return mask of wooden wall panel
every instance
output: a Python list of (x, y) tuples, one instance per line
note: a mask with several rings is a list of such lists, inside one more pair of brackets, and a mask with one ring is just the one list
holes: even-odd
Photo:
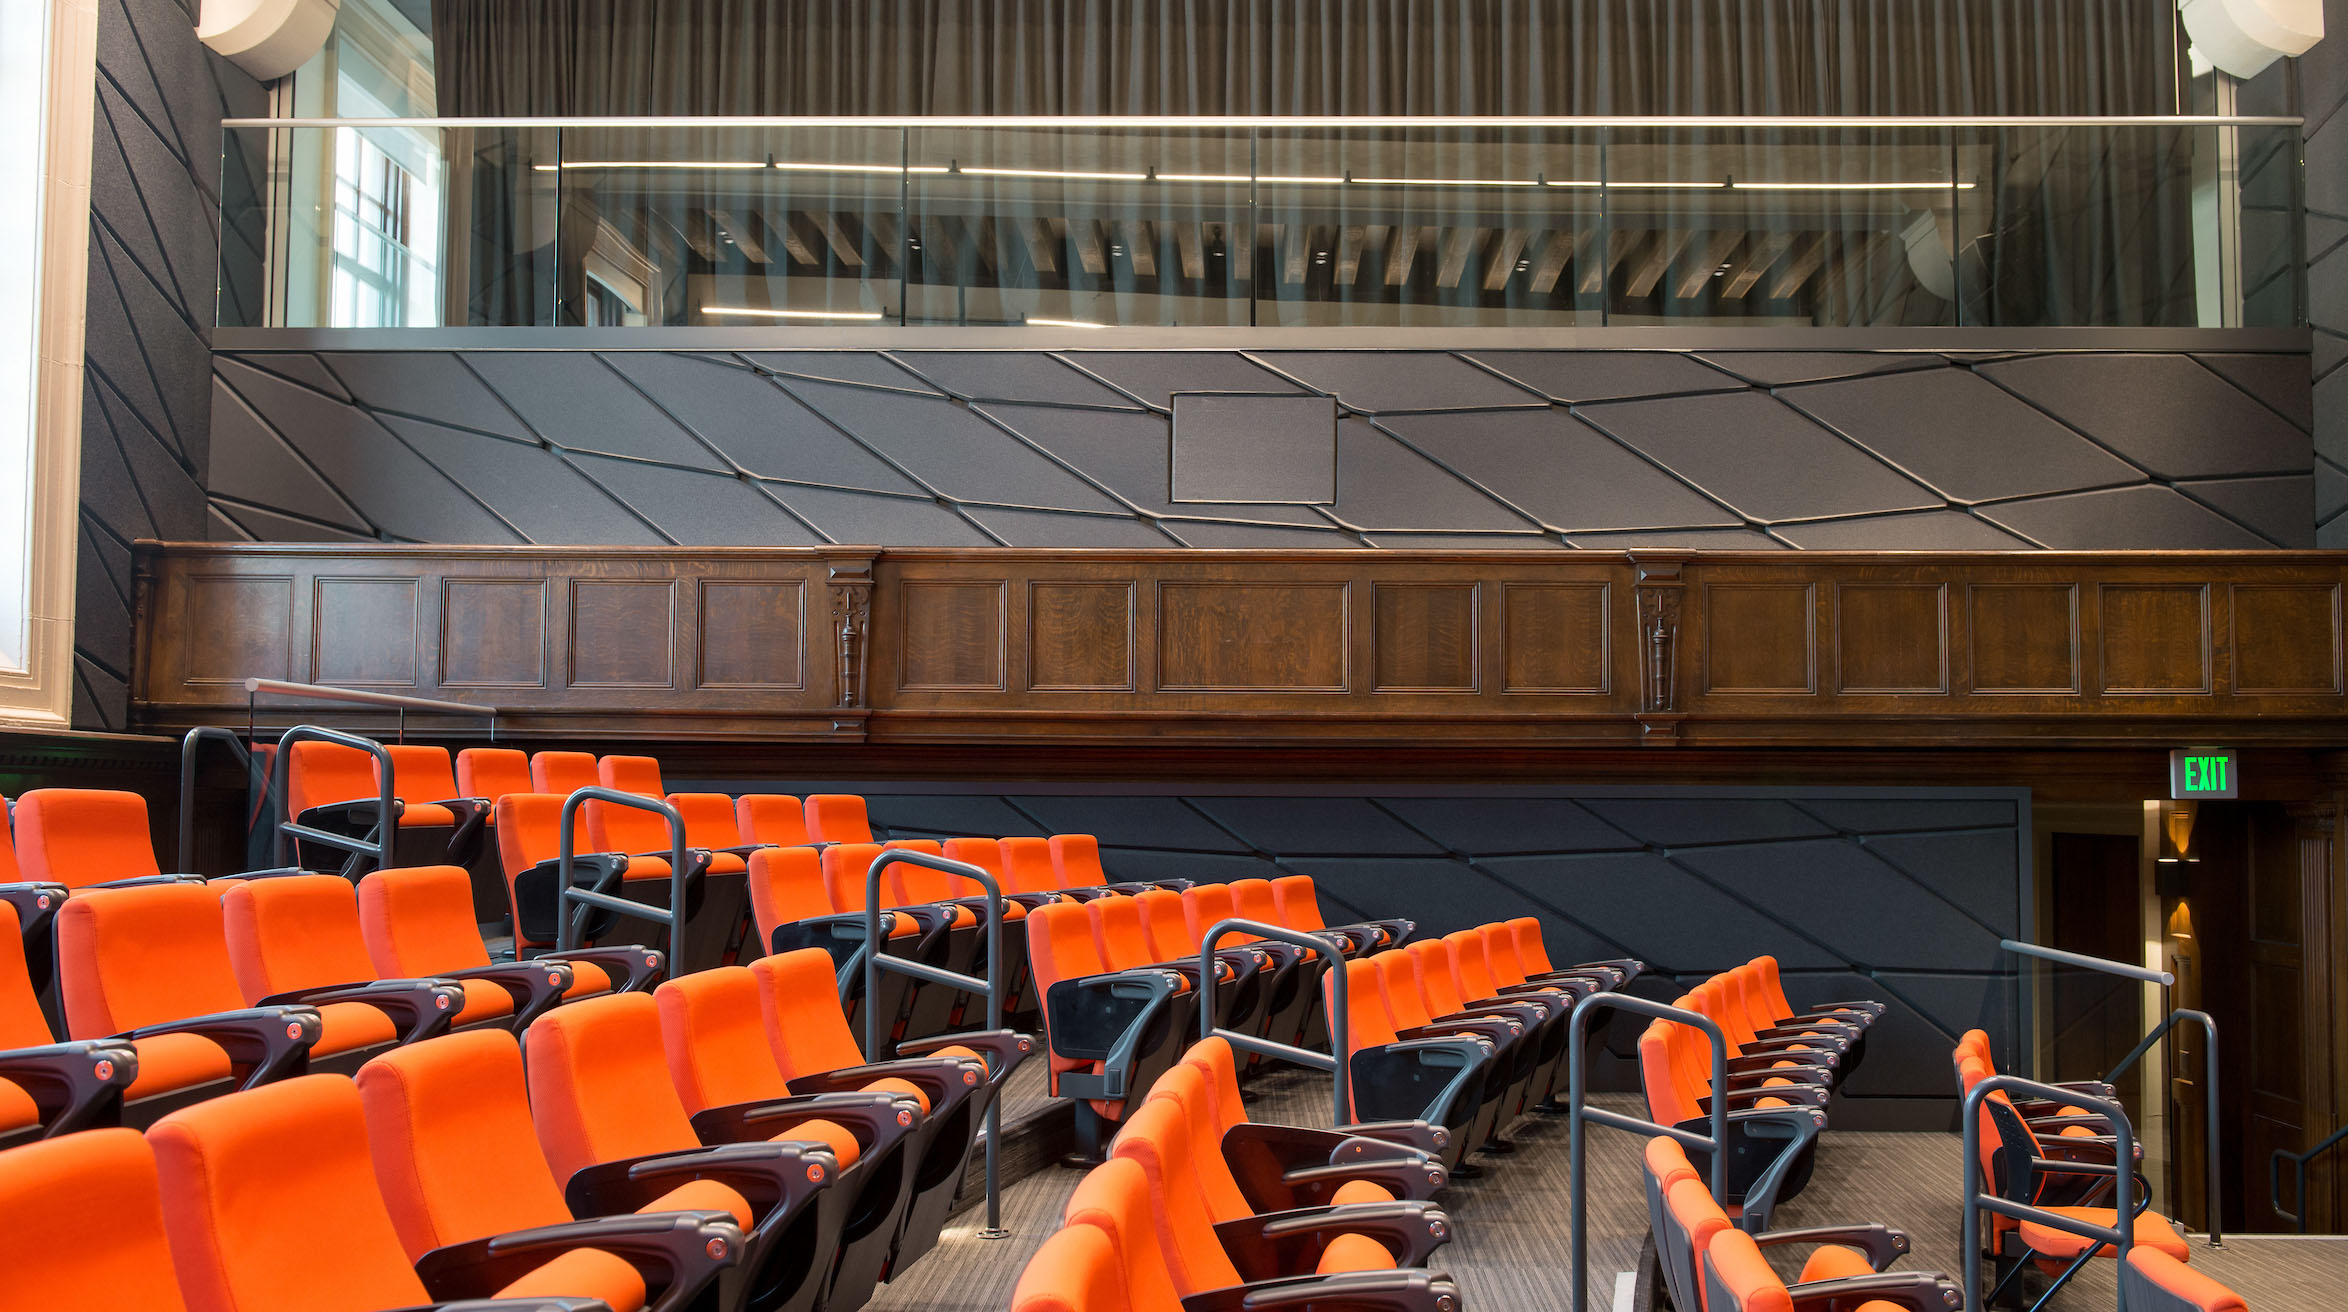
[(2321, 553), (2018, 554), (1086, 551), (823, 548), (637, 549), (148, 544), (139, 548), (136, 702), (142, 728), (244, 723), (243, 678), (321, 678), (501, 708), (501, 731), (581, 739), (870, 742), (880, 746), (1372, 744), (1411, 751), (1645, 747), (2045, 747), (2122, 742), (2336, 743), (2348, 712), (2341, 597), (2348, 557)]
[(1266, 580), (1238, 582), (1169, 582), (1160, 585), (1160, 689), (1207, 692), (1282, 691), (1289, 692), (1344, 692), (1348, 688), (1349, 624), (1349, 587), (1342, 583), (1312, 584)]

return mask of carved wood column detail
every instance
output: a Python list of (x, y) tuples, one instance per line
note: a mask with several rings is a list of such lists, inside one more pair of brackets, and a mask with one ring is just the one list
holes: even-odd
[(829, 565), (827, 581), (837, 657), (836, 707), (844, 709), (866, 708), (869, 696), (868, 661), (873, 580), (871, 560), (833, 562)]
[(1659, 558), (1633, 554), (1634, 590), (1637, 608), (1636, 653), (1639, 668), (1640, 720), (1643, 742), (1666, 744), (1676, 741), (1682, 716), (1677, 681), (1682, 604), (1685, 585), (1682, 575), (1683, 557)]

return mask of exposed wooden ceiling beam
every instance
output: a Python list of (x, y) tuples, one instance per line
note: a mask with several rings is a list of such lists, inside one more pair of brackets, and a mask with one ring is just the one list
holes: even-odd
[(1149, 223), (1144, 220), (1122, 220), (1119, 225), (1119, 231), (1135, 276), (1141, 278), (1156, 278), (1156, 253), (1155, 236)]
[(1515, 274), (1515, 267), (1532, 233), (1528, 228), (1506, 228), (1488, 257), (1483, 284), (1485, 291), (1501, 291)]
[(1653, 243), (1631, 276), (1626, 289), (1628, 297), (1635, 299), (1649, 297), (1664, 274), (1693, 240), (1695, 233), (1693, 228), (1658, 230)]
[(852, 238), (838, 215), (827, 209), (810, 210), (811, 218), (828, 245), (835, 260), (844, 267), (857, 268), (863, 265), (862, 253), (857, 241)]
[(1022, 218), (1014, 222), (1024, 242), (1030, 264), (1040, 273), (1057, 273), (1059, 245), (1049, 224), (1041, 218)]
[(899, 263), (904, 251), (901, 232), (895, 215), (884, 210), (867, 215), (866, 225), (876, 252), (881, 258), (884, 267), (893, 267)]
[(1789, 229), (1772, 229), (1754, 235), (1738, 265), (1725, 279), (1721, 295), (1723, 299), (1743, 299), (1769, 269), (1793, 243), (1796, 233)]
[(1794, 296), (1819, 268), (1825, 253), (1826, 234), (1813, 232), (1803, 235), (1796, 243), (1783, 268), (1771, 282), (1767, 295), (1768, 299), (1781, 300)]
[(1628, 231), (1618, 228), (1609, 230), (1605, 252), (1587, 251), (1580, 263), (1582, 274), (1577, 290), (1579, 295), (1596, 295), (1604, 292), (1613, 273), (1629, 257), (1656, 235), (1643, 231)]
[(728, 210), (714, 209), (709, 212), (711, 221), (722, 238), (729, 238), (747, 260), (756, 264), (765, 265), (773, 263), (759, 234), (762, 227), (771, 218), (749, 210), (741, 217)]
[(1549, 232), (1532, 269), (1529, 288), (1536, 295), (1551, 295), (1577, 248), (1582, 248), (1594, 238), (1594, 228), (1578, 232), (1560, 229)]
[(956, 247), (947, 222), (937, 215), (926, 215), (921, 217), (918, 225), (922, 247), (921, 256), (923, 268), (933, 275), (950, 272), (958, 268)]
[(1437, 286), (1447, 289), (1457, 287), (1464, 273), (1468, 257), (1481, 246), (1491, 230), (1483, 227), (1452, 228), (1442, 243), (1437, 272)]
[(1432, 240), (1435, 229), (1418, 225), (1400, 225), (1395, 228), (1392, 240), (1388, 245), (1385, 266), (1385, 283), (1390, 286), (1402, 286), (1408, 281), (1418, 248), (1422, 240)]
[(1741, 227), (1714, 231), (1701, 248), (1699, 257), (1690, 263), (1675, 285), (1672, 295), (1679, 300), (1696, 297), (1713, 278), (1746, 235)]
[(1204, 244), (1200, 235), (1200, 225), (1186, 221), (1174, 223), (1177, 252), (1181, 276), (1188, 281), (1202, 281), (1206, 275)]
[(720, 243), (717, 237), (714, 222), (706, 211), (696, 209), (686, 212), (681, 234), (692, 251), (706, 261), (714, 264), (720, 261)]
[(1363, 224), (1344, 225), (1340, 231), (1333, 271), (1335, 285), (1341, 287), (1352, 286), (1358, 278), (1365, 233)]
[(1312, 225), (1296, 223), (1281, 225), (1278, 248), (1281, 270), (1281, 282), (1285, 285), (1301, 285), (1305, 278), (1310, 256)]
[(1104, 275), (1107, 269), (1107, 256), (1098, 223), (1090, 218), (1072, 218), (1068, 220), (1069, 234), (1075, 246), (1081, 268), (1086, 274), (1098, 277)]

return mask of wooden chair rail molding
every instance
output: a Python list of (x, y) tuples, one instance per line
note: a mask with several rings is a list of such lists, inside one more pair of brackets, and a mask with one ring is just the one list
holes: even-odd
[(139, 543), (136, 716), (145, 729), (244, 723), (246, 676), (320, 682), (498, 705), (515, 735), (935, 745), (1382, 744), (1398, 747), (2116, 746), (2222, 733), (2226, 742), (2315, 747), (2338, 742), (2344, 725), (2342, 586), (2348, 553), (1334, 552), (812, 548), (638, 549)]

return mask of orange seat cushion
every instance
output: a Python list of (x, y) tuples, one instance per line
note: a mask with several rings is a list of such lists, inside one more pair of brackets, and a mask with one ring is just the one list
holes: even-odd
[(211, 1040), (195, 1034), (166, 1034), (133, 1041), (139, 1060), (138, 1074), (125, 1096), (133, 1100), (157, 1093), (168, 1092), (233, 1076), (233, 1065), (226, 1051)]
[(398, 822), (400, 828), (453, 827), (455, 823), (455, 815), (448, 807), (434, 803), (411, 803), (404, 806)]
[(1375, 1240), (1356, 1234), (1343, 1234), (1332, 1239), (1324, 1251), (1316, 1269), (1317, 1273), (1325, 1275), (1343, 1272), (1386, 1270), (1394, 1269), (1396, 1264), (1387, 1249)]
[(753, 1222), (749, 1204), (736, 1190), (720, 1181), (701, 1179), (686, 1182), (637, 1210), (641, 1213), (654, 1213), (675, 1211), (718, 1211), (731, 1213), (737, 1225), (746, 1231), (752, 1228)]
[(2148, 1248), (2132, 1249), (2128, 1260), (2132, 1267), (2164, 1293), (2175, 1296), (2201, 1312), (2246, 1312), (2246, 1301), (2235, 1291), (2203, 1274)]
[(39, 1109), (33, 1098), (15, 1083), (0, 1078), (0, 1131), (13, 1131), (39, 1124)]
[(355, 1002), (326, 1003), (318, 1008), (322, 1022), (321, 1038), (311, 1050), (311, 1056), (320, 1057), (391, 1043), (398, 1037), (398, 1030), (388, 1014), (367, 1004)]
[(828, 1148), (836, 1158), (839, 1168), (844, 1171), (855, 1163), (860, 1155), (860, 1146), (853, 1133), (843, 1126), (829, 1120), (812, 1119), (793, 1126), (789, 1129), (772, 1137), (772, 1142), (805, 1142)]
[(885, 1077), (862, 1086), (865, 1092), (886, 1093), (910, 1097), (916, 1100), (925, 1117), (931, 1109), (929, 1099), (919, 1087), (909, 1081), (894, 1077)]
[(1396, 1201), (1395, 1195), (1385, 1188), (1372, 1182), (1356, 1180), (1348, 1182), (1340, 1187), (1332, 1196), (1332, 1203), (1336, 1205), (1375, 1203), (1388, 1203)]
[(1854, 1278), (1873, 1274), (1873, 1269), (1864, 1253), (1841, 1245), (1822, 1245), (1810, 1257), (1801, 1270), (1799, 1280), (1804, 1283), (1827, 1280)]
[(984, 1063), (985, 1059), (983, 1055), (976, 1051), (960, 1045), (948, 1045), (926, 1055), (934, 1058), (978, 1061)]
[(460, 981), (466, 993), (455, 1023), (469, 1024), (510, 1016), (513, 1010), (512, 996), (502, 987), (487, 980), (469, 979)]
[(505, 1299), (566, 1297), (599, 1299), (615, 1312), (639, 1312), (644, 1307), (646, 1290), (642, 1276), (629, 1262), (600, 1249), (582, 1248), (565, 1253), (501, 1289), (495, 1297)]
[[(2031, 1221), (2021, 1221), (2018, 1227), (2021, 1240), (2040, 1255), (2060, 1259), (2073, 1259), (2087, 1249), (2092, 1240)], [(2148, 1210), (2135, 1218), (2133, 1243), (2170, 1255), (2182, 1263), (2190, 1260), (2190, 1248), (2165, 1218)], [(2115, 1211), (2109, 1208), (2058, 1206), (2044, 1210), (2091, 1224), (2109, 1227), (2115, 1223)], [(2100, 1250), (2099, 1256), (2113, 1256), (2108, 1246)]]
[(573, 982), (563, 995), (567, 999), (607, 992), (611, 987), (610, 975), (599, 965), (584, 961), (575, 961), (571, 963), (573, 971)]

